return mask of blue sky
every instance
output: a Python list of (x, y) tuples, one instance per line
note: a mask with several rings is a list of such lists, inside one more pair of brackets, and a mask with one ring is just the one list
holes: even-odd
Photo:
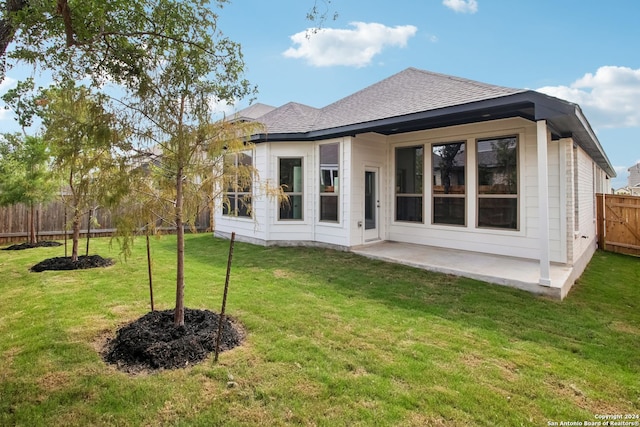
[[(640, 3), (636, 0), (595, 1), (573, 0), (405, 0), (357, 2), (353, 0), (333, 0), (329, 7), (338, 13), (337, 19), (325, 21), (323, 30), (307, 38), (303, 35), (311, 23), (304, 18), (315, 0), (234, 0), (220, 11), (219, 28), (232, 39), (242, 44), (245, 57), (247, 77), (259, 90), (257, 102), (278, 106), (293, 101), (316, 107), (322, 107), (408, 67), (413, 67), (509, 87), (538, 90), (579, 104), (590, 122), (619, 176), (611, 182), (614, 189), (627, 184), (627, 168), (640, 161), (640, 24)], [(0, 126), (5, 130), (12, 126), (11, 114), (0, 114)], [(18, 77), (9, 71), (9, 78), (0, 87), (0, 94)], [(240, 109), (248, 105), (248, 100), (240, 100), (235, 107)], [(316, 0), (318, 7), (323, 8), (323, 0)]]

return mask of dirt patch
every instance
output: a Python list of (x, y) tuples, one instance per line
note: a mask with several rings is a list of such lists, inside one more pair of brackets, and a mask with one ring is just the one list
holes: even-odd
[(72, 257), (57, 257), (46, 259), (30, 268), (30, 271), (35, 272), (40, 272), (48, 270), (67, 270), (86, 269), (111, 266), (116, 262), (112, 259), (108, 258), (104, 258), (98, 255), (92, 255), (88, 256), (79, 256), (77, 261), (72, 261)]
[(34, 244), (32, 243), (26, 242), (19, 244), (15, 244), (1, 249), (4, 250), (22, 250), (35, 248), (40, 247), (52, 247), (61, 246), (62, 244), (58, 242), (50, 241), (41, 241)]
[[(132, 373), (143, 372), (149, 370), (184, 368), (202, 361), (215, 349), (219, 320), (219, 315), (208, 310), (185, 309), (185, 326), (175, 326), (173, 320), (173, 310), (157, 311), (151, 312), (118, 330), (115, 338), (108, 341), (103, 352), (103, 358), (108, 363), (116, 365), (118, 369)], [(220, 352), (231, 349), (241, 344), (244, 334), (238, 324), (225, 316), (220, 344)]]

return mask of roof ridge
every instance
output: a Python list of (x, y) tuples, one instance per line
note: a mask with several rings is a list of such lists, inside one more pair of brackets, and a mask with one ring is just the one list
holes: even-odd
[(455, 81), (463, 82), (475, 85), (481, 87), (491, 87), (511, 90), (524, 92), (526, 89), (492, 84), (479, 81), (463, 77), (445, 74), (417, 68), (413, 67), (409, 67), (407, 70), (411, 69), (421, 73), (444, 78)]

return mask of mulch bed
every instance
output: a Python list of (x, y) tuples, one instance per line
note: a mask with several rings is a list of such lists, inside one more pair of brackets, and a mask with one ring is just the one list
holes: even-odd
[[(202, 361), (208, 357), (215, 349), (219, 320), (219, 315), (208, 310), (187, 309), (185, 311), (185, 326), (174, 326), (173, 310), (157, 311), (151, 312), (118, 330), (115, 338), (107, 342), (103, 354), (104, 360), (121, 370), (132, 373), (151, 370), (184, 368)], [(220, 352), (225, 351), (240, 345), (244, 337), (242, 330), (237, 324), (225, 316), (220, 344)]]
[(19, 244), (15, 244), (1, 249), (4, 250), (22, 250), (35, 248), (40, 247), (51, 247), (60, 246), (63, 244), (58, 242), (52, 241), (40, 241), (34, 244), (26, 242)]
[(67, 270), (86, 269), (111, 266), (116, 262), (110, 258), (104, 258), (98, 255), (91, 255), (89, 256), (79, 256), (77, 261), (73, 262), (71, 257), (57, 257), (46, 259), (30, 268), (30, 271), (35, 272), (40, 272), (48, 270)]

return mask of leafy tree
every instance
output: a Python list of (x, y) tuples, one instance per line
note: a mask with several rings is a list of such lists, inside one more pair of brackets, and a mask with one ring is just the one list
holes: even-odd
[(174, 40), (149, 53), (154, 59), (144, 73), (151, 77), (145, 87), (126, 100), (128, 111), (136, 112), (131, 121), (138, 124), (138, 135), (162, 153), (150, 168), (156, 190), (146, 193), (157, 200), (148, 206), (166, 205), (172, 212), (159, 218), (176, 230), (177, 238), (175, 325), (184, 325), (184, 231), (186, 225), (192, 224), (201, 204), (208, 199), (204, 195), (211, 192), (217, 171), (223, 171), (221, 163), (222, 154), (249, 148), (243, 141), (252, 125), (214, 120), (214, 103), (221, 101), (231, 103), (250, 94), (252, 90), (247, 81), (240, 78), (244, 67), (239, 45), (224, 37), (217, 29), (217, 16), (211, 12), (182, 5), (174, 10), (165, 10), (170, 14), (178, 14), (190, 17), (189, 44), (182, 43), (169, 33), (168, 40)]
[(71, 82), (66, 82), (63, 86), (46, 91), (46, 106), (43, 116), (45, 131), (44, 137), (50, 144), (54, 170), (58, 171), (65, 181), (67, 195), (63, 200), (72, 208), (72, 260), (77, 262), (81, 219), (86, 211), (98, 204), (113, 206), (128, 190), (128, 177), (125, 158), (120, 155), (118, 150), (126, 149), (127, 133), (114, 115), (106, 110), (104, 97), (91, 93), (87, 87), (77, 87)]
[(5, 206), (21, 203), (30, 206), (29, 237), (29, 243), (37, 244), (35, 220), (35, 206), (39, 203), (50, 200), (57, 188), (56, 182), (49, 167), (50, 155), (47, 145), (41, 137), (29, 136), (24, 136), (20, 134), (4, 134), (0, 140), (0, 205)]
[(451, 189), (451, 175), (453, 172), (456, 165), (456, 157), (462, 147), (463, 143), (452, 143), (439, 146), (436, 153), (439, 157), (439, 165), (441, 180), (444, 190), (444, 194), (449, 194)]
[[(169, 34), (169, 40), (176, 40), (148, 52), (151, 59), (144, 73), (150, 77), (145, 87), (121, 100), (131, 114), (129, 122), (136, 123), (136, 134), (146, 147), (152, 146), (159, 155), (146, 164), (146, 178), (135, 187), (138, 192), (137, 216), (149, 224), (159, 220), (176, 231), (176, 303), (174, 313), (174, 324), (184, 325), (184, 239), (185, 227), (194, 225), (196, 215), (209, 203), (231, 186), (246, 187), (258, 178), (253, 165), (236, 164), (231, 168), (223, 164), (226, 156), (253, 149), (247, 137), (257, 131), (257, 124), (215, 119), (215, 105), (220, 101), (231, 103), (253, 93), (253, 88), (242, 77), (244, 66), (239, 45), (224, 37), (217, 27), (217, 16), (210, 11), (206, 12), (183, 4), (176, 10), (165, 10), (168, 14), (177, 13), (189, 17), (191, 24), (189, 36), (192, 43), (185, 45)], [(278, 189), (263, 185), (265, 193), (277, 195)], [(149, 210), (154, 210), (155, 219), (150, 219)]]
[(2, 98), (8, 109), (13, 110), (15, 118), (22, 130), (22, 134), (3, 134), (0, 143), (0, 205), (11, 205), (19, 203), (24, 203), (30, 207), (29, 235), (29, 243), (37, 244), (35, 221), (35, 206), (39, 203), (50, 200), (56, 190), (56, 182), (50, 169), (50, 153), (46, 142), (39, 136), (29, 136), (27, 130), (32, 125), (34, 116), (38, 114), (39, 108), (39, 95), (34, 95), (34, 83), (32, 79), (27, 79), (5, 93)]
[[(229, 0), (63, 0), (0, 0), (0, 58), (4, 58), (9, 44), (13, 42), (13, 49), (9, 52), (10, 60), (20, 60), (39, 65), (53, 71), (55, 75), (78, 79), (89, 75), (96, 81), (107, 79), (132, 87), (143, 87), (147, 80), (144, 71), (149, 47), (177, 43), (194, 46), (206, 51), (209, 47), (191, 38), (191, 12), (210, 14), (213, 8), (224, 6)], [(306, 18), (320, 27), (331, 14), (331, 0), (313, 0)], [(4, 66), (0, 79), (4, 79)]]

